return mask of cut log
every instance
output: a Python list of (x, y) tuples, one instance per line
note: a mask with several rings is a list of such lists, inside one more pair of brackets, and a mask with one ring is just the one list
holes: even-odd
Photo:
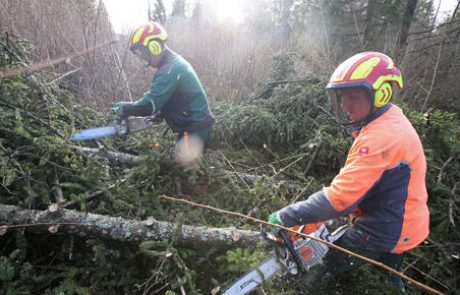
[(115, 164), (122, 164), (130, 166), (134, 166), (140, 164), (141, 157), (130, 154), (125, 153), (108, 151), (108, 150), (100, 148), (92, 148), (77, 146), (71, 146), (76, 150), (89, 156), (93, 157), (97, 157), (104, 158)]

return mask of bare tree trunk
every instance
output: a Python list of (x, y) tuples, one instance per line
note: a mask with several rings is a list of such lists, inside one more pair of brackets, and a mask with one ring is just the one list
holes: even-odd
[(458, 1), (456, 8), (455, 8), (451, 18), (451, 23), (455, 18), (457, 12), (458, 12), (460, 5), (460, 1)]
[(407, 43), (407, 40), (409, 33), (410, 26), (414, 17), (416, 8), (418, 1), (419, 0), (407, 0), (407, 3), (402, 22), (398, 37), (395, 48), (395, 56), (400, 57), (405, 51)]
[(284, 44), (281, 45), (283, 45), (290, 40), (291, 32), (290, 22), (289, 21), (291, 13), (291, 8), (293, 4), (293, 0), (282, 0), (284, 1), (280, 1), (281, 8), (280, 15), (280, 39)]
[(366, 47), (369, 44), (373, 41), (371, 37), (372, 35), (373, 22), (375, 7), (376, 9), (376, 0), (369, 0), (368, 3), (367, 7), (366, 12), (365, 26), (363, 36), (363, 42)]
[(4, 234), (6, 229), (11, 231), (12, 228), (25, 225), (28, 231), (39, 233), (59, 235), (76, 235), (80, 237), (92, 237), (123, 242), (139, 242), (153, 240), (157, 241), (164, 240), (169, 240), (177, 236), (177, 245), (192, 248), (217, 248), (242, 247), (255, 244), (263, 239), (259, 232), (240, 230), (233, 228), (212, 228), (201, 226), (195, 226), (183, 225), (177, 234), (177, 224), (149, 219), (145, 221), (130, 220), (119, 217), (114, 217), (57, 208), (57, 206), (50, 206), (51, 209), (42, 211), (38, 210), (24, 210), (18, 207), (0, 204), (0, 223), (4, 225), (0, 227), (0, 233)]

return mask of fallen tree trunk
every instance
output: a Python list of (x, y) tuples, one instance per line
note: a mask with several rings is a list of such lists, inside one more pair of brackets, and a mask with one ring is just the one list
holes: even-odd
[(54, 204), (47, 210), (24, 210), (16, 206), (0, 205), (0, 234), (4, 234), (6, 230), (10, 230), (16, 227), (27, 227), (27, 230), (38, 233), (44, 233), (56, 235), (76, 235), (80, 237), (90, 237), (113, 240), (123, 242), (134, 242), (171, 240), (173, 236), (177, 237), (176, 242), (178, 246), (193, 248), (212, 248), (247, 247), (263, 240), (259, 232), (240, 230), (233, 228), (212, 228), (201, 226), (195, 226), (183, 225), (178, 233), (176, 224), (154, 220), (153, 218), (143, 221), (132, 220), (121, 218), (81, 212), (59, 208)]
[(92, 148), (76, 146), (71, 146), (76, 150), (89, 156), (93, 157), (97, 157), (104, 158), (108, 160), (113, 163), (126, 165), (130, 166), (134, 166), (140, 164), (141, 157), (130, 154), (118, 152), (114, 152), (101, 148)]

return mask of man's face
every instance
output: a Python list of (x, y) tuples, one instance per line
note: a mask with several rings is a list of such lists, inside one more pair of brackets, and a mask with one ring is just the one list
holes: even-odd
[(143, 47), (136, 48), (133, 52), (137, 57), (143, 61), (145, 61), (147, 66), (157, 67), (161, 59), (161, 55), (154, 55), (149, 51), (147, 47), (141, 46)]
[(339, 89), (337, 94), (341, 102), (342, 109), (346, 112), (353, 122), (357, 122), (362, 120), (366, 118), (370, 114), (371, 110), (371, 101), (368, 93), (365, 89), (359, 88), (352, 88), (346, 89)]

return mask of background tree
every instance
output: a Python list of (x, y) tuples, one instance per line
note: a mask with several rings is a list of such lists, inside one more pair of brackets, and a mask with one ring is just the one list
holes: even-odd
[(273, 1), (273, 7), (274, 17), (279, 29), (278, 30), (278, 37), (281, 43), (286, 43), (290, 40), (291, 36), (291, 9), (293, 5), (294, 0), (288, 0), (284, 1)]
[(405, 50), (405, 49), (407, 45), (407, 39), (409, 34), (409, 30), (413, 19), (415, 14), (416, 9), (418, 0), (408, 0), (407, 3), (402, 20), (401, 25), (401, 26), (395, 46), (395, 56), (399, 57)]
[(149, 1), (149, 21), (155, 21), (164, 24), (166, 23), (167, 19), (166, 13), (163, 0), (154, 0), (153, 3), (153, 8), (151, 8), (151, 1)]
[[(9, 32), (9, 34), (20, 36), (34, 42), (33, 60), (38, 62), (63, 57), (75, 52), (81, 52), (115, 38), (103, 1), (90, 0), (78, 1), (67, 1), (63, 3), (52, 0), (31, 1), (27, 0), (19, 2), (8, 0), (0, 0), (0, 28)], [(87, 55), (72, 63), (59, 64), (54, 69), (55, 78), (61, 81), (71, 91), (88, 103), (97, 104), (100, 108), (117, 99), (130, 100), (130, 94), (121, 64), (120, 54), (113, 45), (106, 45), (103, 50), (99, 50)]]
[(186, 0), (174, 0), (172, 8), (172, 12), (171, 17), (174, 18), (185, 18), (186, 16)]

